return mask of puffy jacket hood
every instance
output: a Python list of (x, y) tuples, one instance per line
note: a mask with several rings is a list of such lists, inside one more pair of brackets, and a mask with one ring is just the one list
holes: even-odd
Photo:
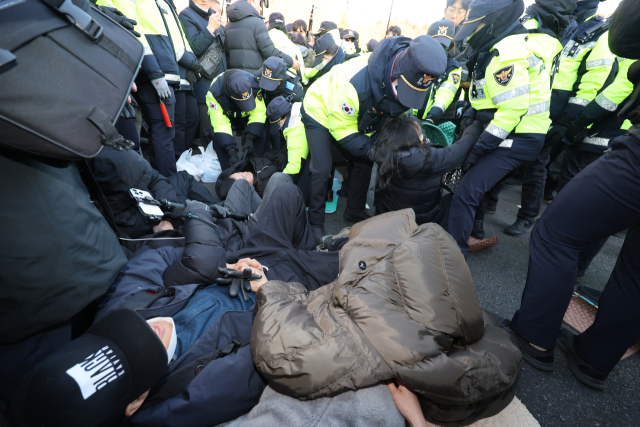
[(416, 147), (412, 147), (408, 150), (403, 150), (396, 153), (396, 157), (399, 167), (400, 174), (402, 178), (409, 179), (416, 175), (423, 167), (426, 159), (426, 155)]
[(536, 2), (527, 8), (526, 13), (537, 18), (540, 25), (539, 30), (556, 38), (560, 38), (570, 23), (570, 18), (572, 13), (576, 7), (577, 0), (536, 0)]
[(258, 11), (246, 1), (237, 1), (231, 5), (228, 10), (228, 17), (230, 21), (235, 22), (250, 17), (255, 17), (260, 18), (260, 15)]
[(272, 281), (260, 287), (256, 301), (257, 316), (252, 329), (251, 347), (254, 363), (275, 391), (301, 399), (311, 399), (369, 386), (395, 377), (419, 395), (425, 416), (435, 422), (459, 422), (493, 415), (506, 406), (513, 396), (513, 387), (522, 363), (521, 356), (510, 334), (496, 325), (495, 320), (484, 319), (475, 292), (470, 272), (456, 243), (439, 225), (431, 223), (417, 226), (413, 210), (407, 209), (377, 216), (351, 228), (349, 241), (340, 252), (340, 273), (337, 280), (310, 293), (301, 284)]

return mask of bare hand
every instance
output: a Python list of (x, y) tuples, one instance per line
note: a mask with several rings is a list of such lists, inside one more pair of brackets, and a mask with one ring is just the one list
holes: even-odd
[(296, 69), (294, 70), (299, 70), (301, 67), (300, 61), (299, 63), (296, 59), (293, 59), (293, 63), (292, 68)]
[(213, 14), (209, 16), (207, 28), (212, 34), (217, 30), (219, 29), (221, 20), (221, 15), (219, 14)]
[(393, 381), (390, 381), (387, 385), (392, 395), (394, 401), (399, 411), (409, 423), (411, 427), (426, 427), (426, 422), (416, 394), (401, 384), (397, 388)]
[(172, 225), (169, 221), (162, 220), (160, 223), (153, 227), (153, 232), (156, 233), (166, 230), (174, 230), (173, 226)]
[(266, 277), (262, 266), (257, 260), (248, 258), (244, 258), (239, 260), (234, 266), (234, 270), (241, 272), (247, 268), (251, 269), (253, 274), (261, 275), (263, 277), (255, 281), (251, 281), (251, 290), (256, 293), (260, 287), (268, 281)]

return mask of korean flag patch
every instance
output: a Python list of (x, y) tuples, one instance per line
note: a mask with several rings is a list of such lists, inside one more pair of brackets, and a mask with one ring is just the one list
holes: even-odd
[(219, 110), (219, 108), (218, 104), (211, 102), (209, 102), (209, 107), (214, 110)]
[(493, 74), (496, 81), (499, 85), (503, 86), (507, 86), (510, 82), (513, 76), (514, 72), (514, 65), (510, 65), (499, 70)]
[(355, 113), (355, 108), (349, 105), (345, 102), (343, 101), (341, 104), (341, 110), (345, 113), (350, 116), (353, 116)]

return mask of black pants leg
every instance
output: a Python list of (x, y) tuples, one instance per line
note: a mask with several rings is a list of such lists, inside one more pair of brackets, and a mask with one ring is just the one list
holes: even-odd
[[(213, 131), (208, 113), (208, 108), (206, 104), (197, 104), (197, 106), (199, 117), (199, 132), (201, 144), (206, 147), (208, 143), (212, 141), (213, 137)], [(219, 152), (218, 154), (219, 158), (220, 156)]]
[(133, 150), (138, 151), (140, 146), (140, 142), (136, 127), (136, 122), (135, 118), (127, 119), (120, 117), (115, 125), (117, 131), (121, 135), (126, 139), (132, 141), (134, 144)]
[(367, 194), (371, 178), (373, 163), (367, 159), (363, 159), (354, 157), (352, 160), (354, 164), (353, 172), (350, 172), (347, 205), (347, 209), (355, 211), (363, 211), (366, 206)]
[(135, 95), (143, 113), (143, 117), (148, 126), (149, 153), (151, 166), (160, 172), (163, 176), (168, 177), (176, 172), (176, 163), (174, 147), (175, 131), (175, 104), (176, 100), (175, 93), (170, 85), (172, 96), (165, 100), (165, 106), (173, 127), (169, 129), (166, 125), (159, 104), (157, 93), (150, 82), (145, 82), (138, 85), (138, 90)]
[(549, 161), (550, 152), (552, 147), (548, 146), (543, 148), (536, 160), (529, 162), (524, 174), (525, 180), (522, 186), (521, 201), (521, 208), (518, 210), (517, 217), (531, 222), (535, 221), (540, 212), (545, 183), (547, 178), (547, 171), (546, 167)]
[(185, 149), (192, 148), (194, 137), (198, 134), (199, 130), (199, 116), (198, 105), (193, 91), (185, 91), (186, 105), (186, 118), (185, 141)]
[(483, 196), (477, 209), (475, 216), (475, 220), (484, 220), (485, 215), (488, 207), (491, 206), (495, 209), (499, 201), (499, 196), (501, 192), (504, 187), (504, 183), (508, 177), (507, 175), (499, 182), (488, 192)]
[(557, 189), (558, 193), (566, 186), (568, 182), (572, 179), (584, 169), (599, 158), (601, 157), (601, 153), (598, 153), (582, 150), (575, 146), (568, 146), (565, 151), (562, 166), (558, 180), (558, 185)]
[[(591, 165), (570, 181), (545, 212), (532, 230), (530, 241), (530, 253), (527, 280), (519, 310), (515, 314), (512, 321), (512, 328), (531, 343), (549, 349), (553, 349), (562, 320), (571, 298), (577, 274), (579, 255), (597, 241), (640, 223), (640, 145), (634, 137), (620, 137), (613, 150)], [(606, 319), (612, 316), (624, 322), (639, 314), (640, 296), (637, 289), (640, 276), (637, 245), (634, 256), (627, 250), (634, 246), (630, 244), (619, 256), (619, 262), (610, 281), (615, 286), (629, 286), (629, 293), (613, 304), (601, 305), (598, 315)], [(609, 329), (610, 341), (617, 340), (618, 330), (610, 323), (605, 322), (605, 327), (613, 326)], [(602, 371), (606, 365), (596, 361), (595, 357), (587, 359)], [(628, 348), (627, 338), (622, 337), (623, 344)], [(635, 319), (632, 327), (638, 330), (638, 323)], [(582, 343), (579, 352), (585, 355)], [(616, 312), (604, 315), (609, 309)], [(614, 358), (619, 356), (616, 349)], [(622, 291), (614, 291), (615, 295)]]
[(330, 132), (326, 129), (306, 128), (306, 133), (309, 150), (310, 165), (309, 210), (309, 219), (312, 225), (321, 227), (324, 223), (325, 209), (325, 202), (327, 183), (330, 178), (330, 174), (332, 165), (331, 146), (334, 140)]
[(452, 201), (448, 227), (449, 232), (458, 244), (462, 252), (466, 256), (469, 250), (468, 242), (473, 226), (476, 211), (483, 197), (499, 182), (512, 171), (523, 163), (523, 161), (510, 157), (508, 149), (499, 148), (482, 157), (475, 166), (469, 170), (457, 188)]
[(175, 111), (175, 133), (174, 148), (176, 159), (187, 149), (186, 144), (187, 114), (187, 110), (186, 91), (175, 91), (176, 98)]

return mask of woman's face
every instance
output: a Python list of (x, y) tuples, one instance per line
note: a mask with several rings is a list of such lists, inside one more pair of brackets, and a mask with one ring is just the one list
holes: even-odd
[(250, 172), (238, 172), (231, 175), (230, 174), (230, 178), (237, 180), (241, 180), (242, 179), (247, 180), (252, 186), (254, 183), (254, 178), (252, 173)]
[(450, 6), (445, 9), (445, 15), (444, 19), (450, 20), (457, 26), (465, 19), (467, 14), (467, 10), (462, 8), (462, 0), (458, 0)]

